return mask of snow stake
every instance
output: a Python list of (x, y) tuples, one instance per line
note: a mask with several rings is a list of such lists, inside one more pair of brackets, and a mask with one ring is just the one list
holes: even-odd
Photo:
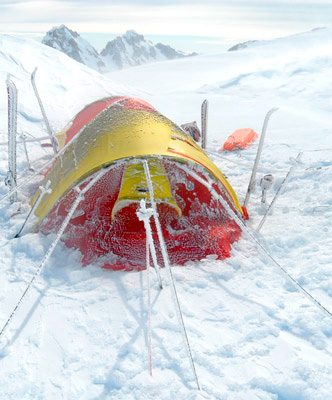
[(28, 167), (28, 170), (33, 171), (35, 170), (31, 167), (31, 166), (26, 144), (27, 138), (25, 134), (21, 133), (20, 136), (22, 140), (23, 145), (25, 154)]
[(291, 176), (294, 169), (295, 169), (299, 162), (304, 151), (300, 151), (297, 156), (283, 181), (280, 186), (266, 212), (261, 221), (256, 229), (256, 233), (258, 233), (262, 227), (269, 213), (270, 212), (281, 193), (286, 184)]
[(256, 174), (264, 142), (268, 123), (271, 116), (274, 112), (278, 110), (278, 108), (271, 108), (267, 113), (264, 120), (262, 131), (258, 147), (257, 153), (254, 164), (253, 168), (252, 173), (248, 187), (247, 192), (244, 203), (244, 207), (247, 207), (251, 193), (254, 191), (255, 185)]
[(272, 185), (274, 180), (272, 175), (270, 174), (268, 174), (263, 176), (260, 181), (260, 185), (262, 189), (262, 196), (261, 201), (262, 203), (266, 203), (266, 195), (267, 191), (271, 188)]

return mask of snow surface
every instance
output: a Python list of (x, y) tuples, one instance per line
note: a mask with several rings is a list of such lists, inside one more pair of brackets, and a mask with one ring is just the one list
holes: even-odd
[[(252, 238), (244, 233), (241, 239), (233, 248), (231, 259), (216, 262), (213, 257), (182, 267), (172, 267), (182, 311), (201, 388), (197, 391), (178, 326), (169, 283), (163, 269), (164, 290), (160, 291), (154, 276), (151, 292), (153, 377), (149, 375), (146, 271), (129, 273), (106, 271), (94, 264), (82, 269), (79, 252), (68, 249), (60, 242), (15, 315), (0, 341), (0, 399), (137, 399), (324, 400), (332, 398), (332, 320), (297, 290)], [(252, 128), (260, 133), (266, 112), (276, 105), (280, 110), (271, 116), (257, 179), (270, 172), (276, 179), (266, 198), (270, 202), (300, 150), (304, 151), (301, 162), (259, 234), (254, 233), (267, 207), (261, 204), (259, 186), (250, 199), (248, 229), (288, 273), (332, 312), (332, 241), (331, 228), (332, 206), (332, 116), (331, 82), (332, 78), (332, 29), (322, 29), (234, 52), (164, 62), (137, 67), (102, 76), (57, 51), (37, 43), (0, 35), (0, 142), (6, 142), (7, 108), (5, 81), (9, 72), (19, 91), (18, 129), (27, 135), (44, 136), (45, 132), (39, 108), (30, 86), (30, 73), (38, 66), (36, 81), (53, 129), (59, 131), (84, 104), (110, 94), (126, 94), (142, 97), (178, 124), (200, 119), (200, 105), (205, 98), (209, 100), (209, 131), (208, 150), (215, 154), (230, 133), (237, 128)], [(3, 326), (32, 277), (55, 236), (45, 237), (31, 233), (13, 240), (28, 211), (25, 197), (20, 192), (21, 212), (17, 214), (18, 205), (2, 199), (0, 211), (0, 322)], [(243, 203), (258, 143), (245, 151), (219, 154), (210, 156), (226, 175)], [(35, 169), (49, 157), (52, 152), (29, 143)], [(32, 173), (27, 174), (23, 148), (18, 148), (19, 183), (23, 183)], [(7, 169), (6, 147), (2, 147), (0, 158), (0, 177), (3, 182)], [(1, 199), (8, 191), (3, 183), (0, 187)]]

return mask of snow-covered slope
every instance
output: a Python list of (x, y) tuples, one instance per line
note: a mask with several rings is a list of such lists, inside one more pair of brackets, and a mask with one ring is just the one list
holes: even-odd
[(101, 72), (105, 71), (105, 65), (97, 51), (90, 43), (82, 38), (78, 33), (71, 30), (64, 25), (52, 28), (45, 36), (42, 41), (42, 43), (58, 50), (64, 53), (75, 60), (91, 68)]
[[(202, 101), (206, 98), (210, 99), (212, 116), (209, 122), (209, 135), (215, 138), (225, 137), (237, 127), (239, 118), (246, 124), (251, 125), (259, 132), (263, 121), (264, 115), (270, 106), (280, 106), (283, 116), (278, 118), (278, 133), (272, 140), (295, 143), (299, 140), (298, 136), (289, 135), (289, 120), (293, 122), (292, 129), (298, 129), (301, 134), (301, 145), (308, 145), (303, 140), (307, 134), (310, 142), (308, 146), (312, 146), (311, 134), (314, 130), (317, 142), (326, 140), (331, 108), (330, 88), (332, 84), (331, 68), (332, 58), (332, 28), (325, 28), (273, 41), (262, 46), (257, 46), (239, 51), (197, 56), (193, 58), (177, 60), (158, 64), (158, 73), (155, 73), (156, 67), (152, 65), (136, 66), (134, 70), (114, 71), (111, 76), (116, 81), (139, 86), (143, 91), (151, 93), (154, 104), (176, 121), (183, 123), (199, 118), (199, 108)], [(316, 127), (324, 127), (323, 131)]]
[[(215, 152), (234, 129), (251, 127), (260, 133), (265, 114), (271, 107), (280, 106), (269, 123), (258, 179), (271, 172), (276, 180), (266, 199), (270, 202), (299, 151), (304, 150), (301, 162), (259, 235), (253, 232), (267, 208), (260, 203), (260, 190), (258, 186), (249, 203), (248, 237), (245, 233), (232, 250), (232, 257), (224, 262), (208, 259), (182, 267), (172, 267), (201, 389), (197, 392), (176, 319), (169, 284), (163, 270), (164, 288), (161, 292), (154, 282), (151, 290), (153, 376), (149, 377), (146, 271), (129, 273), (104, 271), (93, 265), (80, 267), (80, 255), (59, 243), (52, 257), (37, 279), (0, 341), (0, 399), (127, 399), (327, 400), (332, 396), (332, 320), (299, 291), (257, 243), (258, 240), (279, 264), (328, 309), (332, 311), (332, 235), (331, 230), (332, 204), (331, 163), (332, 153), (332, 96), (330, 92), (332, 71), (332, 29), (326, 29), (299, 35), (296, 39), (292, 37), (236, 52), (161, 62), (112, 73), (112, 82), (58, 52), (33, 42), (1, 35), (0, 90), (0, 124), (1, 142), (6, 140), (6, 96), (4, 82), (9, 71), (19, 90), (19, 131), (43, 135), (40, 113), (29, 84), (30, 74), (38, 65), (37, 82), (53, 127), (58, 130), (84, 103), (113, 92), (130, 93), (128, 85), (140, 87), (136, 95), (143, 97), (177, 123), (199, 120), (200, 104), (206, 97), (209, 101), (209, 131), (208, 150)], [(17, 207), (2, 201), (0, 211), (0, 330), (12, 311), (54, 238), (31, 233), (13, 240), (29, 208), (22, 203), (21, 214), (16, 215)], [(250, 149), (236, 153), (211, 155), (235, 188), (242, 204), (245, 195), (257, 146), (256, 142)], [(6, 153), (1, 150), (0, 177), (6, 174)], [(22, 148), (18, 154), (20, 174), (26, 165)], [(36, 158), (42, 154), (36, 145), (31, 148)], [(0, 196), (6, 194), (6, 187), (1, 185)]]
[(113, 40), (108, 42), (105, 48), (101, 53), (102, 58), (107, 67), (108, 70), (114, 70), (158, 61), (169, 60), (195, 55), (194, 53), (187, 55), (181, 52), (175, 50), (169, 46), (159, 43), (153, 46), (152, 42), (146, 40), (143, 35), (139, 35), (135, 31), (131, 30)]
[(64, 54), (49, 47), (33, 41), (29, 41), (7, 35), (0, 35), (0, 89), (3, 94), (0, 98), (0, 132), (5, 132), (7, 116), (6, 111), (7, 104), (5, 82), (8, 74), (10, 74), (18, 89), (18, 126), (27, 134), (40, 134), (44, 128), (41, 122), (41, 115), (37, 101), (34, 97), (30, 77), (31, 73), (37, 68), (36, 81), (41, 97), (45, 102), (45, 107), (52, 126), (55, 131), (60, 129), (72, 118), (73, 114), (77, 112), (88, 102), (98, 98), (112, 94), (127, 93), (138, 94), (136, 90), (115, 83), (100, 74), (68, 57)]
[(315, 28), (308, 32), (299, 33), (294, 35), (271, 40), (252, 40), (237, 44), (231, 47), (228, 51), (234, 51), (243, 50), (247, 48), (260, 47), (266, 47), (271, 49), (279, 47), (281, 51), (290, 50), (290, 49), (294, 50), (301, 49), (319, 45), (324, 43), (326, 38), (329, 34), (330, 28), (321, 27), (319, 28)]

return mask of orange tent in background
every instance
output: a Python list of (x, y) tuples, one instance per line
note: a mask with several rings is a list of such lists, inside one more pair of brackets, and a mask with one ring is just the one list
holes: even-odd
[(253, 129), (249, 128), (247, 129), (238, 129), (233, 132), (227, 139), (224, 144), (222, 149), (220, 149), (220, 151), (225, 150), (231, 151), (235, 149), (243, 149), (245, 148), (253, 142), (258, 136), (258, 135)]

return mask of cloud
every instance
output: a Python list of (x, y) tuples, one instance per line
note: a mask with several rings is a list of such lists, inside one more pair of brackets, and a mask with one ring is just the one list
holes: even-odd
[(129, 29), (134, 29), (138, 32), (144, 34), (203, 36), (217, 38), (229, 37), (233, 40), (266, 39), (282, 36), (313, 28), (317, 26), (325, 26), (330, 24), (329, 17), (332, 13), (332, 7), (331, 0), (266, 0), (259, 1), (251, 0), (114, 0), (82, 0), (78, 1), (66, 0), (12, 0), (0, 2), (0, 26), (3, 31), (32, 32), (45, 32), (54, 26), (64, 24), (80, 33), (103, 33), (116, 34), (123, 33)]

